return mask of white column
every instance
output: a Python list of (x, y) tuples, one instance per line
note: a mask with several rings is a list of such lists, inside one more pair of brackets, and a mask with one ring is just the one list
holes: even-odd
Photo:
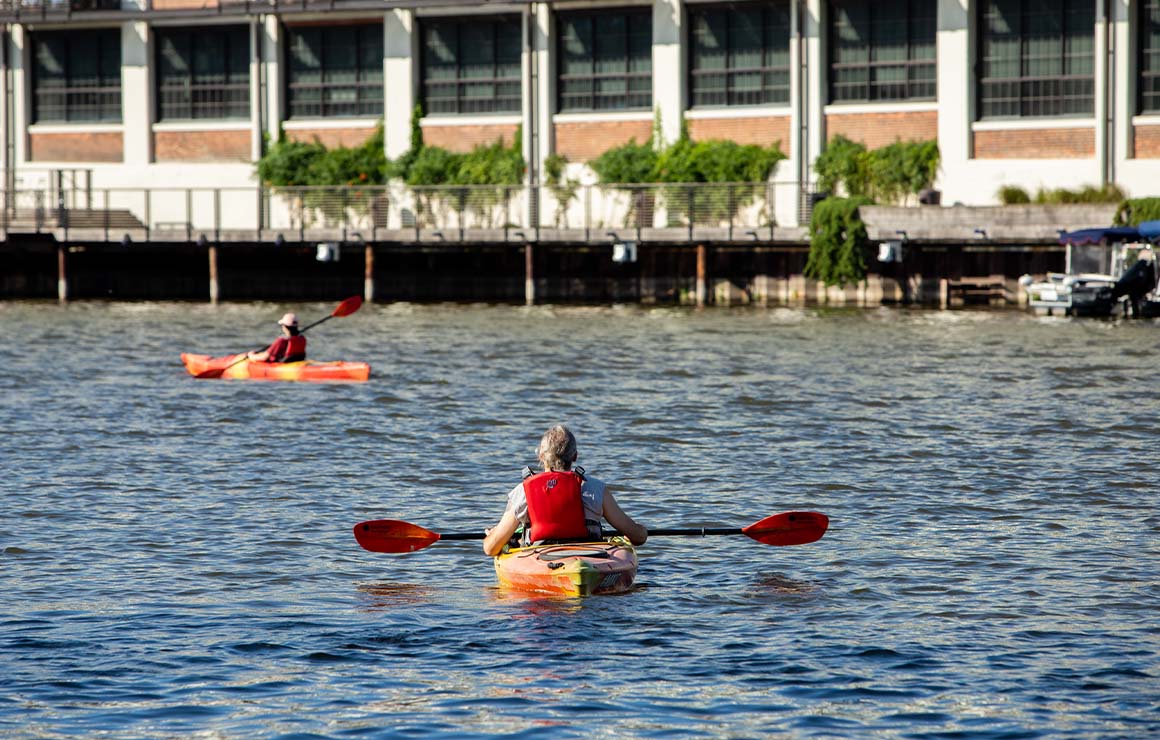
[(396, 159), (410, 149), (411, 117), (416, 101), (418, 54), (414, 11), (406, 9), (392, 9), (384, 16), (384, 142), (385, 154), (388, 159)]
[(972, 138), (971, 127), (974, 116), (974, 88), (971, 72), (975, 56), (971, 43), (970, 0), (939, 0), (936, 43), (937, 55), (938, 142), (941, 160), (941, 177), (940, 188), (943, 192), (942, 202), (947, 203), (969, 199), (969, 179), (967, 170), (972, 154)]
[(154, 104), (151, 57), (152, 36), (149, 24), (145, 22), (127, 22), (122, 25), (122, 106), (123, 160), (125, 164), (146, 165), (152, 161), (152, 128)]
[(30, 75), (31, 61), (30, 47), (27, 28), (15, 23), (11, 28), (10, 64), (12, 65), (13, 109), (13, 134), (15, 138), (14, 157), (16, 167), (29, 161), (28, 142), (28, 127), (32, 120)]
[(1114, 65), (1115, 105), (1112, 111), (1113, 165), (1117, 179), (1124, 171), (1126, 162), (1131, 156), (1133, 149), (1133, 133), (1132, 118), (1135, 112), (1135, 99), (1138, 92), (1135, 79), (1132, 74), (1135, 65), (1132, 52), (1132, 29), (1130, 10), (1128, 0), (1118, 0), (1114, 5), (1113, 43), (1115, 52)]
[[(551, 56), (552, 46), (553, 19), (549, 3), (533, 3), (528, 7), (532, 17), (530, 26), (525, 22), (525, 44), (525, 48), (530, 50), (523, 60), (525, 75), (523, 91), (523, 139), (525, 160), (531, 161), (532, 145), (536, 146), (536, 160), (541, 168), (539, 180), (543, 182), (542, 163), (554, 150), (552, 139), (552, 120), (555, 104), (555, 89)], [(534, 127), (535, 132), (534, 143), (531, 134)]]
[(659, 112), (661, 123), (661, 137), (664, 143), (670, 143), (679, 139), (685, 108), (684, 61), (682, 38), (683, 32), (684, 8), (681, 0), (653, 0), (652, 27), (652, 92), (654, 112)]
[(1096, 170), (1102, 183), (1108, 181), (1113, 169), (1109, 156), (1110, 135), (1109, 124), (1109, 99), (1114, 91), (1111, 87), (1113, 69), (1109, 66), (1108, 51), (1108, 36), (1110, 19), (1105, 15), (1105, 8), (1111, 3), (1101, 0), (1097, 3), (1096, 22), (1094, 32), (1094, 106), (1093, 113), (1095, 122), (1094, 137), (1094, 155)]
[(262, 45), (262, 27), (256, 17), (250, 20), (250, 56), (249, 69), (250, 91), (251, 129), (251, 160), (256, 161), (262, 156), (262, 136), (263, 132), (262, 117), (262, 91), (261, 80), (262, 72), (260, 52)]
[(807, 123), (801, 155), (811, 169), (814, 161), (825, 147), (826, 137), (824, 114), (827, 81), (826, 66), (826, 51), (823, 43), (824, 35), (824, 0), (806, 0), (803, 27), (805, 48), (801, 51), (805, 67), (804, 81), (806, 88), (804, 98), (805, 109), (802, 113)]
[(261, 32), (265, 35), (262, 53), (262, 63), (265, 67), (266, 129), (272, 142), (279, 139), (281, 126), (285, 113), (283, 87), (284, 89), (284, 70), (281, 60), (284, 40), (281, 26), (278, 16), (267, 15)]

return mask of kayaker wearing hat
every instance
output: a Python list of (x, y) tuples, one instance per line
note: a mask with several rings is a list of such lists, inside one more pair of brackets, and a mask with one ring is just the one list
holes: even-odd
[(536, 453), (545, 471), (534, 475), (530, 469), (525, 469), (525, 479), (509, 492), (505, 512), (497, 525), (487, 531), (482, 547), (488, 555), (498, 555), (516, 533), (522, 523), (524, 530), (521, 544), (566, 541), (595, 541), (600, 539), (602, 518), (637, 546), (647, 540), (648, 530), (636, 522), (621, 509), (604, 482), (585, 475), (582, 468), (572, 468), (578, 456), (575, 436), (564, 426), (556, 425), (544, 433)]
[(267, 348), (259, 352), (247, 352), (248, 359), (252, 361), (279, 362), (294, 362), (306, 360), (306, 337), (300, 334), (298, 318), (295, 313), (287, 313), (277, 322), (281, 327), (283, 335), (279, 337)]

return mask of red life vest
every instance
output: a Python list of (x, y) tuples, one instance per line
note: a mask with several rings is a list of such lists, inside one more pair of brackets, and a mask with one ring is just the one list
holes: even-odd
[(531, 542), (550, 540), (584, 539), (589, 537), (581, 493), (583, 479), (579, 474), (569, 471), (547, 471), (525, 479), (523, 485), (531, 527), (529, 537)]
[(305, 360), (306, 354), (306, 339), (302, 334), (289, 337), (280, 337), (270, 346), (268, 362), (291, 362)]

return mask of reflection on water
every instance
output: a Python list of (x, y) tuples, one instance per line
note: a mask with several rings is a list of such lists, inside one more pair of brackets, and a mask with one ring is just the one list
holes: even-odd
[[(1154, 731), (1160, 643), (1155, 614), (1160, 516), (1151, 497), (1160, 417), (1149, 400), (1160, 326), (1151, 322), (1044, 320), (1015, 313), (769, 309), (693, 310), (637, 307), (373, 306), (311, 332), (311, 352), (320, 359), (367, 360), (377, 373), (366, 385), (194, 381), (177, 361), (182, 350), (222, 354), (258, 346), (282, 312), (325, 316), (326, 305), (26, 304), (0, 304), (0, 454), (6, 474), (0, 504), (0, 673), (0, 733), (6, 737), (544, 737), (1140, 737)], [(561, 420), (578, 431), (581, 465), (611, 484), (625, 510), (653, 527), (738, 526), (784, 510), (818, 510), (832, 517), (822, 541), (773, 548), (742, 537), (653, 538), (641, 548), (637, 586), (626, 595), (580, 599), (543, 598), (500, 590), (478, 542), (442, 542), (412, 554), (386, 555), (359, 550), (349, 528), (366, 519), (403, 518), (442, 532), (479, 531), (495, 522), (544, 428)]]
[(409, 607), (432, 602), (434, 592), (432, 588), (418, 584), (404, 583), (377, 583), (375, 584), (358, 584), (357, 590), (366, 595), (366, 609), (371, 610), (388, 610), (396, 608)]

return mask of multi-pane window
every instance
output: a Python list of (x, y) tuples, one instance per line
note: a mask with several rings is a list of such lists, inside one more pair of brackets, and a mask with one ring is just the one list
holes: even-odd
[(1094, 110), (1094, 36), (1095, 4), (1088, 0), (980, 0), (979, 40), (980, 47), (979, 110), (981, 119), (996, 118), (1083, 115), (1091, 115)]
[(737, 106), (788, 103), (790, 79), (789, 64), (790, 9), (787, 3), (689, 6), (690, 32), (690, 85), (692, 106)]
[(937, 8), (936, 0), (831, 0), (829, 101), (833, 103), (851, 102), (922, 100), (933, 100), (936, 93), (936, 52), (935, 48)]
[(383, 114), (383, 25), (377, 24), (288, 27), (288, 55), (289, 61), (287, 79), (289, 118), (348, 117), (379, 116)]
[(157, 78), (157, 117), (159, 121), (207, 119), (244, 119), (250, 117), (250, 92), (249, 79), (250, 47), (249, 28), (244, 25), (193, 29), (156, 28)]
[(558, 110), (562, 112), (637, 109), (649, 109), (652, 105), (652, 27), (651, 10), (603, 10), (599, 12), (561, 13), (558, 17)]
[(1139, 32), (1139, 48), (1140, 52), (1139, 67), (1139, 99), (1138, 112), (1143, 113), (1160, 113), (1160, 0), (1144, 0), (1140, 3)]
[(514, 16), (433, 19), (422, 23), (422, 84), (424, 113), (431, 115), (518, 113), (521, 109), (521, 66), (522, 36), (519, 18)]
[(95, 30), (35, 33), (33, 37), (34, 60), (33, 77), (33, 121), (38, 122), (121, 122), (121, 29)]

